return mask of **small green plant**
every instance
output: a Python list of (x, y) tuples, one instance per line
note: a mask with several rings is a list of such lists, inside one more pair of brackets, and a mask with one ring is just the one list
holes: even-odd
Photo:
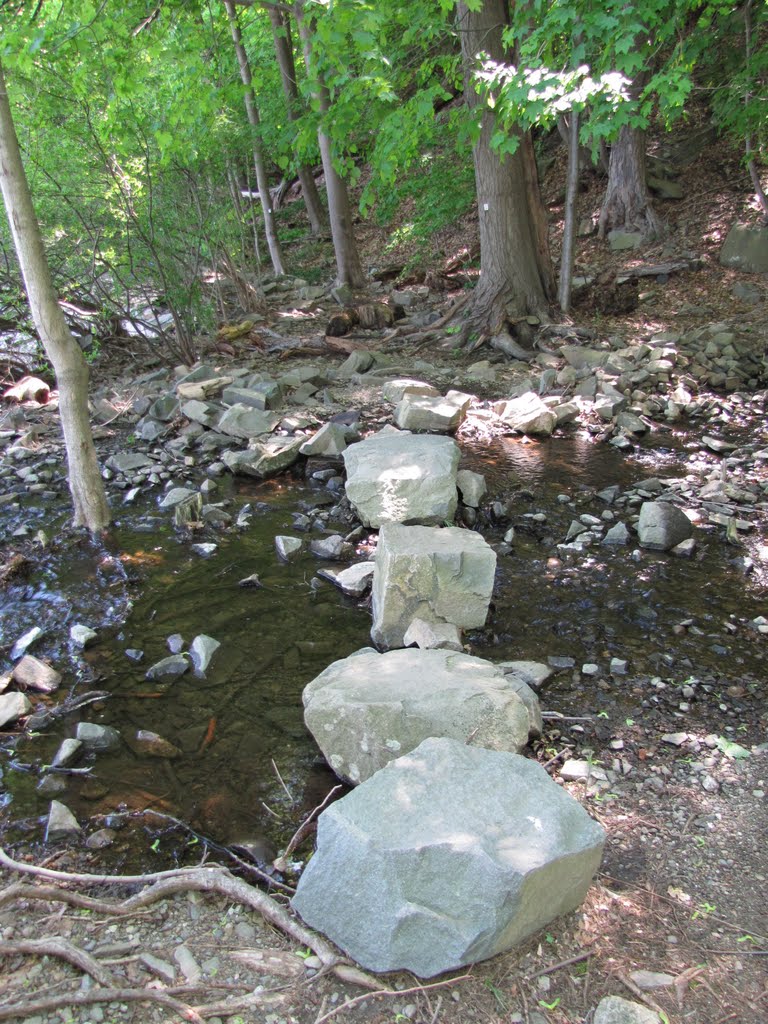
[(296, 950), (296, 955), (305, 960), (313, 955), (312, 950), (308, 948), (304, 949)]
[(693, 913), (690, 920), (695, 920), (700, 917), (706, 917), (715, 912), (716, 908), (716, 905), (706, 902), (702, 902), (699, 906)]
[(603, 719), (605, 720), (609, 719), (609, 714), (605, 711), (601, 711), (597, 713), (597, 718)]
[(737, 939), (737, 943), (743, 943), (758, 944), (758, 940), (753, 936), (749, 934), (745, 934)]
[(160, 846), (160, 839), (156, 838), (150, 846), (150, 850), (155, 853), (159, 852)]
[(445, 335), (454, 335), (460, 333), (461, 329), (461, 325), (451, 325), (446, 327), (444, 331)]
[(543, 1000), (539, 1000), (539, 1005), (543, 1008), (549, 1010), (553, 1010), (557, 1008), (561, 1002), (561, 998), (557, 996), (550, 1004)]
[(550, 933), (546, 933), (545, 937), (545, 941), (549, 944), (554, 944), (556, 941), (555, 937)]
[(485, 987), (490, 991), (497, 1003), (501, 1011), (505, 1013), (508, 1011), (508, 1005), (505, 997), (503, 993), (495, 984), (488, 979), (485, 982)]
[(625, 719), (625, 723), (627, 727), (631, 727), (635, 725), (635, 720), (629, 717)]

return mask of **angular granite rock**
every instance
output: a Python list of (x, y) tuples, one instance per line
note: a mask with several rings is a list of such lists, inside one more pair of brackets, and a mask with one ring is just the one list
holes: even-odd
[(581, 903), (600, 862), (606, 833), (538, 764), (519, 755), (466, 746), (457, 740), (429, 738), (411, 753), (397, 759), (319, 815), (317, 849), (301, 877), (292, 906), (309, 925), (325, 933), (361, 965), (372, 971), (408, 970), (420, 977), (430, 977), (504, 952)]
[(456, 477), (460, 455), (458, 447), (451, 438), (391, 430), (382, 432), (350, 446), (342, 453), (347, 473), (346, 494), (364, 525), (378, 527), (385, 523), (442, 523), (453, 520), (457, 504)]
[(355, 784), (365, 780), (393, 759), (413, 749), (428, 736), (445, 736), (494, 750), (519, 751), (527, 744), (531, 733), (541, 733), (541, 716), (537, 696), (518, 678), (509, 676), (487, 660), (448, 650), (423, 650), (411, 648), (380, 654), (368, 648), (335, 662), (305, 687), (303, 694), (306, 724), (336, 774)]
[(665, 551), (672, 549), (682, 542), (692, 537), (693, 529), (691, 522), (682, 510), (669, 502), (657, 501), (659, 502), (644, 502), (641, 507), (637, 529), (640, 546), (650, 550)]
[(373, 614), (372, 639), (377, 646), (385, 648), (403, 647), (404, 635), (414, 618), (420, 618), (428, 622), (449, 622), (461, 628), (475, 628), (484, 625), (493, 588), (497, 555), (479, 534), (453, 527), (443, 529), (386, 523), (381, 528), (376, 555), (372, 604)]

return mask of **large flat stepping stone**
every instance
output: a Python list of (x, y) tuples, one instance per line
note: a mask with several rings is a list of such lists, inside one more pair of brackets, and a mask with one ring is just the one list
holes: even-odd
[(536, 763), (519, 755), (466, 746), (456, 740), (429, 738), (411, 753), (398, 759), (320, 814), (316, 849), (300, 880), (292, 906), (309, 925), (324, 933), (366, 969), (374, 971), (407, 970), (427, 978), (505, 952), (559, 916), (579, 906), (600, 863), (605, 837), (602, 827)]
[(429, 736), (449, 737), (493, 750), (520, 751), (525, 747), (531, 734), (540, 735), (542, 721), (537, 696), (518, 677), (510, 676), (489, 661), (449, 650), (422, 650), (409, 648), (381, 654), (369, 648), (333, 663), (303, 690), (306, 724), (333, 770), (344, 780), (356, 784), (367, 779), (393, 759), (412, 750)]
[(456, 478), (460, 455), (459, 448), (452, 439), (442, 436), (416, 435), (402, 431), (391, 430), (382, 432), (350, 446), (342, 453), (347, 474), (346, 494), (364, 525), (377, 528), (384, 523), (414, 523), (435, 524), (453, 520), (457, 505)]
[(450, 623), (462, 629), (482, 627), (485, 623), (493, 589), (497, 555), (480, 535), (471, 531), (452, 527), (443, 529), (389, 523), (381, 527), (376, 555), (372, 599), (373, 619), (371, 634), (374, 644), (385, 649), (403, 646), (406, 632), (415, 618), (434, 623)]

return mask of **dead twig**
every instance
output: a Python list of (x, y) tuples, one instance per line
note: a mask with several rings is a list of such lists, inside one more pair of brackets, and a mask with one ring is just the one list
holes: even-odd
[(287, 860), (304, 839), (309, 831), (314, 820), (324, 809), (336, 792), (341, 789), (341, 785), (336, 785), (329, 792), (321, 803), (313, 809), (305, 820), (296, 831), (290, 840), (281, 856), (275, 860), (274, 865), (277, 870), (284, 870), (287, 866)]
[(545, 975), (556, 972), (561, 969), (583, 961), (594, 955), (592, 951), (588, 951), (583, 953), (559, 962), (527, 976), (526, 980), (532, 980)]
[(621, 972), (617, 974), (619, 980), (627, 988), (639, 999), (658, 1013), (664, 1012), (662, 1007), (651, 997), (638, 986), (627, 976)]
[(341, 979), (375, 990), (379, 989), (380, 983), (361, 969), (355, 967), (339, 956), (329, 942), (305, 926), (272, 898), (219, 866), (192, 868), (135, 876), (89, 875), (55, 871), (15, 861), (0, 847), (0, 863), (13, 870), (61, 881), (89, 884), (149, 884), (149, 887), (118, 904), (124, 911), (134, 911), (175, 893), (190, 890), (218, 894), (258, 912), (264, 919), (301, 945), (310, 948), (318, 957), (326, 970), (332, 971)]
[(411, 988), (395, 990), (378, 988), (374, 991), (367, 992), (351, 999), (316, 1018), (314, 1024), (322, 1024), (344, 1010), (348, 1010), (371, 998), (393, 996), (399, 997), (414, 994), (422, 994), (428, 991), (453, 985), (471, 978), (469, 973), (456, 978), (421, 986), (415, 986)]

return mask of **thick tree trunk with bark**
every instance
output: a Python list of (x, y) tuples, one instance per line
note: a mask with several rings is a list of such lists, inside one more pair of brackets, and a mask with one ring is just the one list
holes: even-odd
[(600, 238), (604, 238), (609, 231), (616, 229), (641, 232), (646, 239), (663, 235), (664, 227), (663, 222), (653, 207), (646, 180), (645, 132), (626, 125), (621, 128), (620, 133), (610, 152), (608, 182), (598, 224)]
[[(298, 119), (301, 109), (301, 100), (298, 92), (289, 21), (284, 12), (270, 6), (268, 11), (272, 27), (274, 44), (285, 98), (288, 119), (293, 122)], [(298, 168), (298, 175), (312, 234), (320, 235), (327, 226), (326, 220), (311, 167), (301, 163)]]
[[(360, 260), (353, 228), (351, 206), (345, 181), (336, 171), (333, 160), (332, 143), (330, 137), (319, 129), (318, 140), (325, 177), (330, 225), (337, 268), (337, 285), (346, 285), (354, 289), (363, 289), (366, 284), (366, 278)], [(330, 97), (327, 89), (313, 65), (312, 41), (309, 28), (304, 17), (303, 0), (297, 0), (294, 9), (302, 45), (307, 73), (313, 82), (314, 97), (322, 114), (326, 114), (330, 109)]]
[(233, 0), (224, 0), (241, 77), (245, 90), (244, 98), (248, 122), (254, 130), (252, 144), (254, 165), (264, 220), (266, 240), (274, 272), (278, 277), (284, 274), (281, 248), (277, 232), (262, 148), (258, 135), (260, 121), (252, 84), (252, 78), (247, 53), (243, 44), (237, 17), (236, 8)]
[(82, 352), (68, 328), (54, 289), (40, 231), (22, 162), (2, 69), (0, 64), (0, 186), (35, 326), (54, 370), (59, 391), (59, 409), (68, 462), (68, 482), (74, 508), (75, 526), (85, 526), (93, 533), (101, 531), (109, 523), (110, 515), (92, 436), (88, 412), (88, 367)]
[[(493, 112), (485, 108), (481, 116), (481, 133), (473, 149), (480, 235), (481, 273), (468, 314), (468, 322), (483, 333), (496, 333), (509, 326), (524, 343), (526, 339), (525, 318), (530, 315), (546, 318), (555, 287), (548, 245), (546, 218), (540, 196), (532, 143), (529, 134), (519, 133), (517, 150), (512, 154), (500, 156), (491, 146), (491, 139), (497, 128)], [(479, 11), (470, 11), (464, 3), (459, 5), (459, 27), (467, 86), (465, 90), (466, 101), (470, 108), (480, 107), (483, 102), (475, 90), (472, 78), (478, 54), (487, 53), (493, 60), (503, 61), (509, 58), (502, 40), (502, 31), (507, 22), (506, 3), (502, 0), (486, 0)]]

